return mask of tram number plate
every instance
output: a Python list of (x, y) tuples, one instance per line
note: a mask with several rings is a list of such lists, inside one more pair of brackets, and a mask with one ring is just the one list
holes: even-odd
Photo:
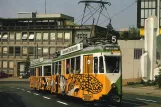
[(85, 94), (84, 93), (83, 98), (85, 101), (90, 101), (92, 97), (92, 95), (90, 94)]

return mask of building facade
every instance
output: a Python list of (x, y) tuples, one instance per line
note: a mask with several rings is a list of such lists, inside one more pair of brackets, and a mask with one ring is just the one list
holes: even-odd
[[(159, 0), (138, 0), (137, 3), (137, 27), (140, 28), (140, 35), (143, 36), (144, 34), (144, 30), (145, 18), (146, 20), (149, 16), (153, 16), (153, 15), (157, 16), (157, 1)], [(159, 22), (160, 20), (159, 24), (161, 28), (161, 6), (160, 8), (160, 14), (159, 19), (160, 17)], [(161, 33), (161, 29), (160, 28), (160, 33)]]
[(94, 31), (90, 29), (94, 29), (99, 26), (91, 26), (89, 25), (81, 27), (79, 26), (73, 26), (72, 23), (74, 22), (74, 18), (63, 14), (47, 14), (25, 13), (18, 13), (18, 18), (1, 18), (0, 21), (0, 39), (1, 43), (0, 48), (0, 71), (3, 71), (13, 76), (18, 76), (24, 73), (24, 67), (25, 61), (28, 55), (29, 55), (30, 59), (35, 59), (43, 57), (45, 59), (49, 59), (53, 58), (53, 53), (56, 51), (60, 50), (73, 44), (73, 43), (77, 43), (86, 38), (93, 36), (95, 31)]
[[(119, 43), (122, 53), (122, 72), (123, 84), (127, 84), (127, 82), (131, 82), (140, 81), (142, 76), (141, 73), (141, 63), (140, 58), (143, 53), (144, 55), (144, 40), (118, 40), (118, 45)], [(160, 55), (157, 51), (156, 56), (156, 58), (159, 65), (160, 63), (161, 58)]]

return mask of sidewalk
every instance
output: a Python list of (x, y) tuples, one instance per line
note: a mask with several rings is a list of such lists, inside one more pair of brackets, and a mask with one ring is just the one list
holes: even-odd
[(151, 86), (137, 87), (133, 88), (135, 87), (126, 86), (121, 87), (123, 88), (123, 93), (134, 94), (143, 95), (154, 96), (161, 97), (161, 89), (157, 88), (158, 87)]
[(29, 78), (21, 79), (18, 77), (9, 77), (7, 78), (0, 78), (0, 81), (29, 81)]

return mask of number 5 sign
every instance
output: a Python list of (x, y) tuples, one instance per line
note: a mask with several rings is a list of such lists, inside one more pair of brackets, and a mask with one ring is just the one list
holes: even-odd
[(117, 37), (115, 36), (111, 36), (111, 43), (115, 44), (116, 42), (117, 44)]

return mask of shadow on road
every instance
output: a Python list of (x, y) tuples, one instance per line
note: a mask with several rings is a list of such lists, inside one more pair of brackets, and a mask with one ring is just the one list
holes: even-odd
[(13, 92), (15, 91), (10, 91), (8, 92), (0, 92), (0, 107), (27, 107), (21, 99), (23, 98), (15, 93)]

